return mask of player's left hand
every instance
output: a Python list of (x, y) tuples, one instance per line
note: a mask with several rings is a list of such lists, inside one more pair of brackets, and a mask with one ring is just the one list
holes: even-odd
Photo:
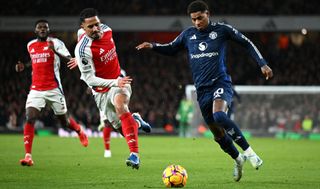
[(126, 86), (124, 85), (131, 84), (132, 80), (129, 76), (128, 76), (118, 79), (118, 85), (121, 89), (122, 88)]
[(78, 66), (77, 62), (75, 58), (71, 58), (67, 63), (67, 67), (71, 70)]
[(261, 67), (262, 74), (266, 77), (266, 81), (267, 80), (273, 77), (273, 73), (271, 68), (267, 65), (265, 65)]

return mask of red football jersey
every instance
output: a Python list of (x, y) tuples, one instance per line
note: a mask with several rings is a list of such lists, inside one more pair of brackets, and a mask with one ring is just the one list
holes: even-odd
[(39, 41), (36, 39), (29, 42), (27, 47), (32, 63), (32, 83), (30, 89), (42, 91), (49, 90), (53, 89), (58, 87), (62, 89), (59, 72), (60, 66), (60, 60), (58, 56), (49, 48), (49, 41), (53, 42), (55, 50), (65, 56), (70, 56), (69, 52), (66, 48), (63, 42), (58, 39), (54, 38), (48, 37), (47, 41)]
[[(116, 47), (112, 37), (112, 29), (102, 23), (101, 26), (103, 33), (102, 38), (98, 40), (93, 40), (89, 37), (85, 35), (79, 35), (80, 40), (76, 47), (75, 54), (79, 56), (79, 62), (78, 67), (79, 65), (80, 70), (84, 70), (88, 71), (88, 69), (93, 69), (95, 76), (100, 78), (107, 79), (117, 79), (119, 76), (121, 71), (118, 58), (116, 51)], [(104, 92), (108, 90), (106, 87), (94, 86), (90, 86), (97, 92)], [(88, 63), (94, 65), (88, 67)]]

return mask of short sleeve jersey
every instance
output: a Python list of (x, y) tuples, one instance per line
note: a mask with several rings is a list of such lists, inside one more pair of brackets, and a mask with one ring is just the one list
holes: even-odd
[(59, 53), (65, 56), (71, 56), (65, 45), (62, 41), (56, 38), (48, 37), (47, 41), (38, 41), (36, 38), (28, 43), (27, 48), (31, 59), (32, 65), (32, 83), (30, 89), (42, 91), (49, 90), (59, 87), (62, 90), (62, 86), (61, 84), (59, 71), (60, 67), (60, 60), (59, 56), (54, 53), (49, 47), (49, 43), (53, 43), (55, 50)]

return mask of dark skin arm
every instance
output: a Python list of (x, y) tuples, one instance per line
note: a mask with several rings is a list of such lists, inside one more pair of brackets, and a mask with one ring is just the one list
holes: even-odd
[(59, 56), (59, 58), (63, 61), (61, 62), (65, 62), (67, 63), (67, 67), (70, 69), (74, 69), (73, 68), (77, 67), (77, 63), (75, 58), (73, 58), (70, 56), (65, 56), (61, 54), (55, 50), (54, 45), (52, 41), (49, 41), (49, 47), (55, 54)]

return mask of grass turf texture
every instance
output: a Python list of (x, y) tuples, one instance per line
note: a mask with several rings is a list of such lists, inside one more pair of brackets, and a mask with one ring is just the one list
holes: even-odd
[(259, 171), (254, 170), (248, 162), (245, 164), (243, 179), (239, 183), (233, 182), (232, 173), (234, 163), (219, 147), (213, 140), (205, 138), (192, 138), (186, 139), (171, 137), (140, 137), (139, 141), (141, 158), (141, 166), (139, 170), (133, 170), (125, 165), (125, 160), (129, 154), (124, 138), (111, 138), (112, 159), (103, 158), (104, 147), (101, 138), (91, 138), (88, 148), (83, 148), (77, 138), (59, 138), (55, 136), (45, 137), (35, 137), (33, 147), (33, 159), (36, 164), (32, 167), (22, 167), (18, 162), (24, 155), (23, 136), (13, 135), (0, 135), (0, 188), (6, 189), (11, 188), (62, 188), (75, 189), (86, 188), (90, 189), (105, 188), (165, 188), (161, 180), (163, 170), (170, 164), (179, 164), (186, 168), (189, 176), (186, 188), (219, 188), (252, 189), (259, 188), (295, 189), (320, 188), (320, 141), (298, 140), (286, 140), (259, 138), (253, 138), (248, 140), (265, 162)]

